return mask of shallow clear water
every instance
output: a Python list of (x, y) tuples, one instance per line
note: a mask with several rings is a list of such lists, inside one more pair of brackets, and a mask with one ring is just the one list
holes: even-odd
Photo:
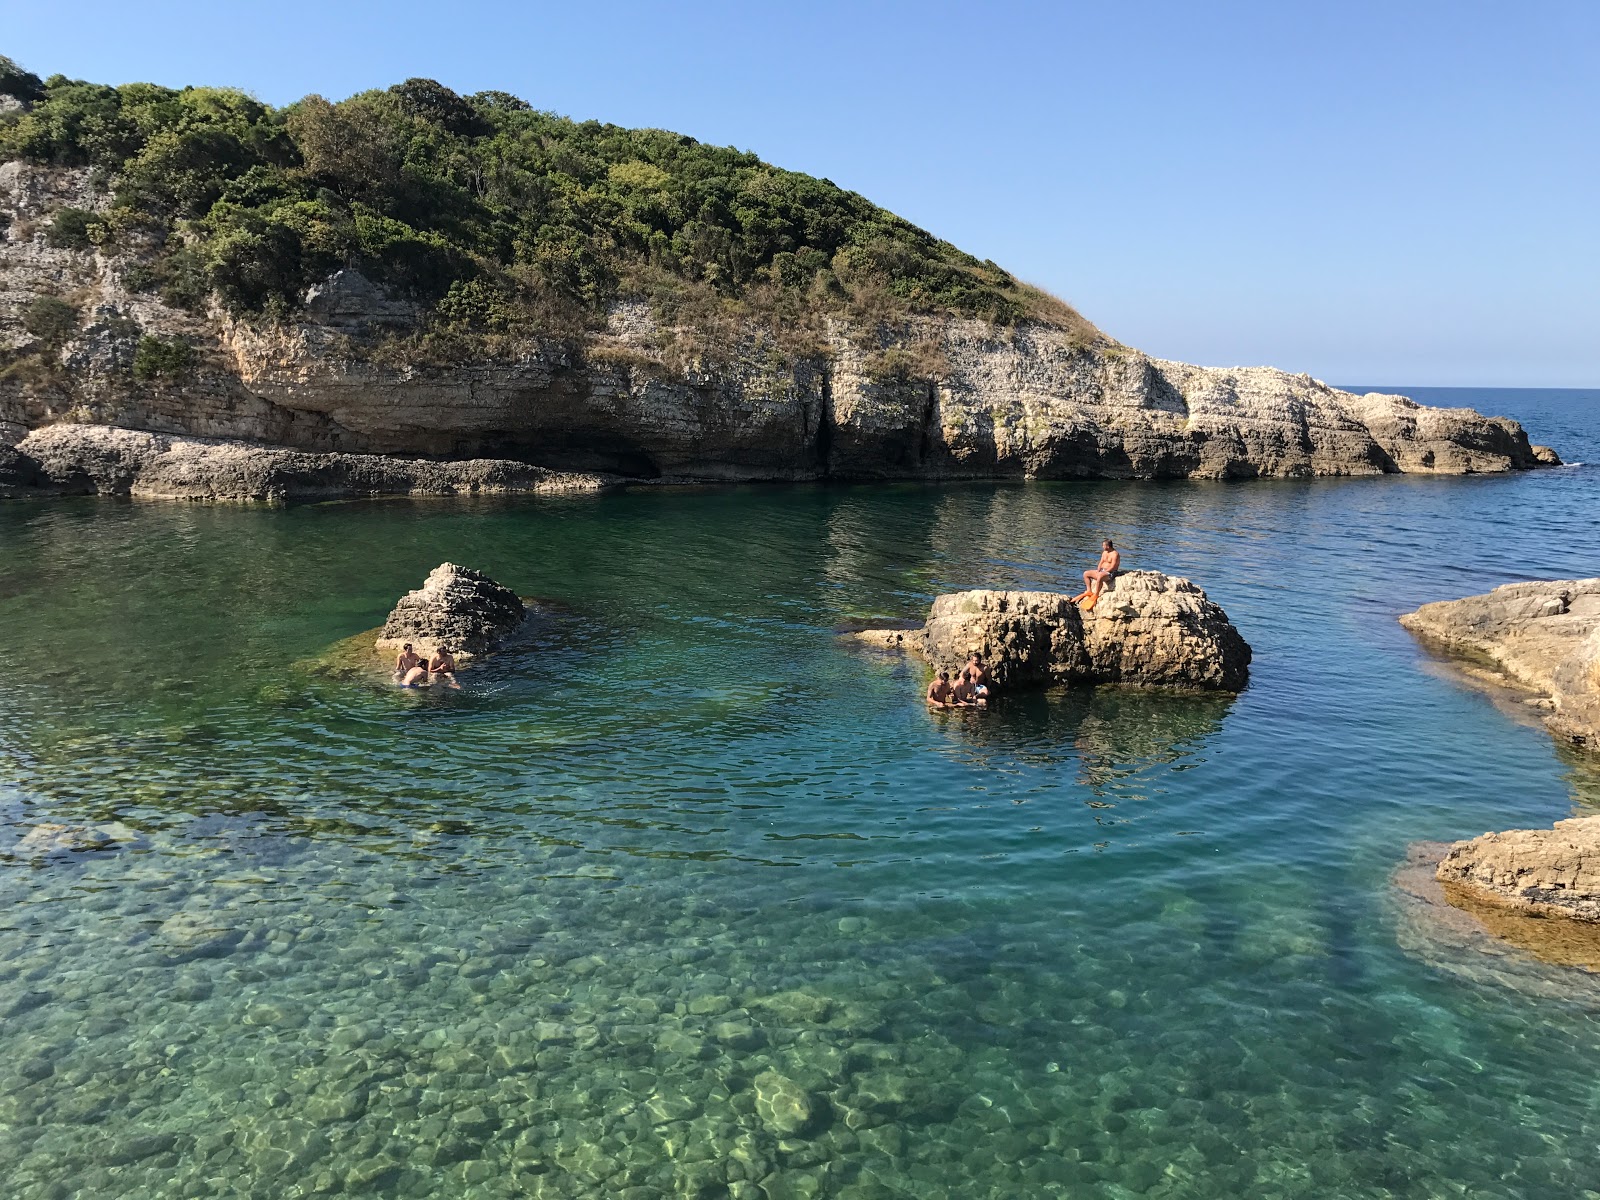
[[(133, 848), (47, 863), (0, 859), (0, 1155), (11, 1197), (299, 1196), (1170, 1197), (1571, 1197), (1600, 1186), (1600, 1011), (1589, 989), (1541, 999), (1443, 971), (1400, 950), (1388, 878), (1409, 842), (1548, 822), (1600, 795), (1600, 775), (1432, 666), (1394, 621), (1399, 611), (1517, 578), (1600, 574), (1600, 467), (1495, 478), (1184, 484), (706, 489), (497, 503), (381, 502), (259, 510), (78, 501), (0, 507), (0, 619), (11, 665), (0, 710), (0, 851), (40, 821), (123, 821), (143, 835)], [(833, 631), (868, 619), (917, 617), (934, 592), (968, 586), (1072, 587), (1102, 535), (1117, 538), (1130, 564), (1193, 576), (1227, 609), (1256, 651), (1251, 687), (1234, 700), (1099, 690), (1015, 699), (989, 714), (926, 714), (917, 669), (842, 647)], [(304, 660), (364, 629), (444, 558), (472, 565), (557, 609), (539, 650), (472, 670), (462, 694), (408, 694), (316, 673)], [(1600, 393), (1511, 392), (1463, 400), (1520, 417), (1570, 459), (1600, 460)]]

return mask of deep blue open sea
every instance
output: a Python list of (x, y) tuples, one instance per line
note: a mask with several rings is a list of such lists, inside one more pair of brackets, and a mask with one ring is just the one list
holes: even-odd
[[(0, 1194), (10, 1198), (398, 1196), (965, 1200), (972, 1197), (1561, 1199), (1600, 1195), (1600, 1006), (1591, 976), (1550, 967), (1533, 993), (1441, 964), (1405, 928), (1389, 879), (1411, 842), (1550, 823), (1600, 800), (1600, 773), (1433, 664), (1394, 620), (1404, 610), (1516, 579), (1600, 575), (1600, 465), (1487, 477), (1235, 482), (729, 487), (506, 501), (378, 501), (263, 509), (82, 500), (0, 506), (0, 852), (40, 822), (124, 822), (138, 842), (68, 862), (0, 857)], [(835, 631), (872, 620), (918, 618), (936, 592), (978, 586), (1070, 589), (1107, 535), (1134, 566), (1190, 576), (1227, 610), (1256, 652), (1250, 687), (1234, 699), (1103, 689), (1012, 699), (991, 713), (927, 713), (916, 666), (850, 650)], [(445, 559), (479, 568), (552, 609), (538, 647), (469, 670), (461, 694), (407, 694), (315, 667), (327, 647), (378, 624), (394, 600)], [(1409, 390), (1416, 398), (1514, 415), (1570, 461), (1600, 464), (1600, 392)]]

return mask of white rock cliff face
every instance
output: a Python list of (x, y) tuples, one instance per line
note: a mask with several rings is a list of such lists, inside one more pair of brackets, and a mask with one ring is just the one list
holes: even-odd
[[(515, 358), (433, 368), (383, 365), (369, 351), (376, 335), (415, 319), (415, 309), (348, 271), (315, 288), (294, 323), (262, 327), (179, 312), (123, 285), (131, 256), (50, 248), (43, 234), (51, 212), (64, 205), (103, 207), (83, 171), (41, 169), (14, 162), (0, 166), (0, 213), (8, 220), (0, 247), (0, 351), (37, 365), (0, 378), (0, 442), (17, 442), (28, 430), (60, 422), (103, 424), (170, 434), (238, 439), (307, 451), (513, 459), (560, 470), (706, 479), (1296, 477), (1394, 472), (1495, 473), (1541, 462), (1518, 423), (1461, 409), (1428, 408), (1397, 396), (1352, 394), (1270, 368), (1211, 369), (1158, 360), (1106, 341), (1087, 347), (1064, 331), (1038, 324), (1002, 329), (972, 320), (925, 317), (897, 330), (862, 331), (831, 323), (819, 352), (780, 364), (766, 331), (749, 328), (727, 362), (675, 370), (652, 360), (653, 320), (641, 304), (618, 306), (600, 356), (553, 339), (527, 345)], [(180, 381), (139, 382), (129, 370), (138, 338), (146, 334), (182, 339), (198, 351), (197, 367)], [(21, 324), (26, 305), (43, 294), (68, 298), (80, 312), (80, 327), (59, 351), (42, 352)], [(891, 343), (923, 345), (937, 367), (921, 378), (874, 379), (873, 348)]]

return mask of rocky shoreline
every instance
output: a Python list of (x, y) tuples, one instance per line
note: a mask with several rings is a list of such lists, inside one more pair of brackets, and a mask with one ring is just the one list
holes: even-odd
[(1502, 686), (1527, 694), (1525, 703), (1542, 716), (1552, 733), (1574, 747), (1600, 753), (1600, 578), (1577, 580), (1537, 581), (1508, 584), (1481, 595), (1427, 604), (1401, 617), (1399, 622), (1432, 649), (1438, 650), (1460, 664), (1463, 676), (1475, 682)]
[(557, 472), (515, 461), (489, 459), (443, 462), (372, 455), (306, 452), (234, 441), (182, 437), (103, 426), (58, 424), (32, 432), (13, 446), (0, 445), (0, 500), (73, 495), (123, 496), (135, 499), (273, 503), (391, 495), (432, 496), (591, 493), (617, 486), (622, 480), (599, 474)]
[[(448, 363), (402, 352), (421, 319), (416, 307), (349, 269), (310, 289), (300, 307), (280, 321), (247, 323), (221, 311), (184, 312), (129, 284), (142, 270), (139, 250), (50, 246), (46, 233), (54, 212), (105, 207), (86, 171), (13, 162), (0, 171), (0, 357), (0, 428), (11, 440), (64, 423), (160, 431), (156, 436), (234, 440), (289, 451), (444, 460), (473, 476), (469, 461), (536, 462), (554, 472), (725, 481), (848, 479), (1289, 478), (1406, 473), (1462, 474), (1527, 469), (1560, 462), (1554, 451), (1533, 446), (1517, 421), (1380, 394), (1353, 395), (1306, 376), (1263, 367), (1208, 368), (1157, 359), (1104, 337), (1033, 320), (1002, 327), (971, 318), (928, 315), (869, 325), (819, 315), (815, 343), (798, 348), (756, 323), (716, 331), (671, 323), (640, 300), (613, 304), (603, 327), (578, 337), (527, 337), (514, 346), (468, 348)], [(527, 490), (497, 476), (485, 483), (440, 478), (413, 466), (380, 486), (396, 491)], [(29, 331), (28, 312), (41, 301), (71, 313), (50, 339)], [(170, 348), (183, 365), (141, 376), (135, 359), (146, 344)], [(145, 485), (152, 496), (173, 485), (155, 476)], [(207, 486), (190, 482), (176, 493), (195, 495)]]

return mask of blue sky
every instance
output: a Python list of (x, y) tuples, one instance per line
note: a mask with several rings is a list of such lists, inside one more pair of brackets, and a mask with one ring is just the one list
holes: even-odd
[(1157, 355), (1216, 365), (1268, 363), (1341, 383), (1585, 386), (1600, 385), (1600, 4), (1595, 1), (1272, 3), (808, 3), (325, 3), (279, 0), (268, 6), (81, 0), (13, 7), (0, 48), (32, 70), (104, 81), (228, 84), (281, 104), (313, 91), (335, 98), (423, 74), (464, 92), (496, 87), (570, 116), (661, 127), (754, 151), (779, 165), (828, 177), (1071, 301), (1110, 334)]

